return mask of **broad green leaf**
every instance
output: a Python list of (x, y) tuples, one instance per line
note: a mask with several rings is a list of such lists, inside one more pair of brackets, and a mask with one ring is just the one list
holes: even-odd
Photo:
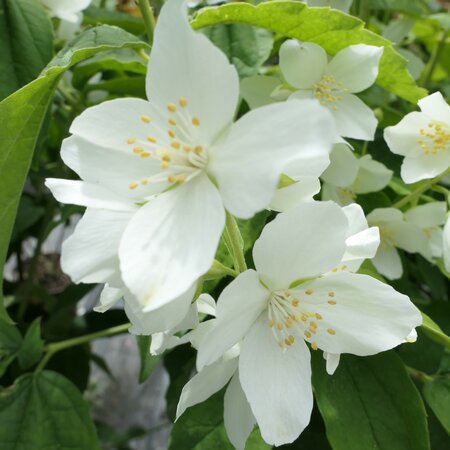
[[(234, 446), (229, 442), (223, 422), (223, 392), (219, 392), (204, 402), (188, 409), (173, 426), (169, 446), (169, 450), (209, 450), (213, 449), (228, 450), (234, 450)], [(245, 450), (269, 450), (271, 447), (262, 440), (258, 430), (254, 430), (251, 434), (246, 445)]]
[(41, 322), (40, 318), (36, 318), (30, 326), (26, 332), (24, 338), (22, 345), (18, 353), (19, 364), (22, 369), (27, 369), (33, 365), (38, 362), (43, 352), (44, 342), (41, 337)]
[(264, 29), (237, 24), (231, 24), (229, 25), (217, 25), (203, 29), (203, 31), (213, 43), (221, 49), (227, 56), (231, 63), (235, 65), (240, 77), (248, 77), (257, 74), (259, 69), (268, 58), (272, 49), (273, 43), (272, 33)]
[(86, 25), (96, 25), (100, 23), (119, 27), (131, 33), (139, 35), (145, 33), (145, 26), (143, 20), (130, 14), (110, 10), (103, 8), (98, 8), (91, 6), (83, 11), (83, 23)]
[[(0, 180), (0, 221), (2, 225), (0, 229), (0, 273), (3, 273), (3, 266), (21, 192), (24, 184), (41, 126), (60, 76), (68, 69), (79, 62), (91, 57), (100, 52), (124, 48), (148, 48), (146, 44), (134, 36), (118, 28), (104, 25), (87, 30), (82, 33), (59, 52), (46, 68), (41, 77), (27, 85), (4, 100), (0, 104), (0, 141), (2, 145), (0, 149), (0, 172), (2, 176)], [(7, 316), (2, 299), (0, 297), (0, 318)]]
[(20, 377), (13, 386), (0, 392), (0, 448), (19, 450), (48, 450), (53, 449), (88, 450), (98, 450), (99, 446), (94, 425), (89, 415), (88, 406), (75, 386), (68, 380), (58, 373), (49, 371), (44, 371)]
[(446, 431), (450, 434), (450, 375), (443, 376), (439, 376), (424, 385), (423, 391), (425, 399)]
[(41, 71), (53, 56), (53, 29), (49, 18), (39, 1), (33, 0), (0, 0), (0, 100), (6, 97), (16, 90), (35, 79)]
[(419, 0), (368, 0), (367, 5), (370, 9), (377, 10), (390, 10), (394, 11), (403, 12), (407, 14), (415, 15), (419, 15), (425, 14), (428, 12), (426, 7), (424, 6), (424, 2)]
[(16, 358), (23, 341), (22, 336), (17, 327), (14, 325), (1, 319), (0, 320), (0, 378), (4, 373), (13, 360)]
[(322, 355), (315, 352), (313, 360), (313, 381), (317, 403), (326, 425), (327, 436), (334, 450), (359, 450), (363, 449), (386, 450), (430, 450), (425, 409), (419, 394), (408, 375), (402, 362), (394, 352), (390, 351), (370, 357), (357, 357), (343, 354), (338, 370), (331, 376), (326, 373)]
[(244, 3), (234, 3), (201, 10), (194, 19), (192, 23), (193, 27), (197, 29), (217, 24), (240, 23), (265, 28), (280, 35), (306, 41), (314, 42), (322, 46), (329, 54), (333, 55), (343, 48), (358, 43), (385, 47), (381, 60), (377, 82), (380, 86), (393, 93), (413, 103), (427, 94), (425, 89), (418, 87), (407, 70), (407, 62), (393, 47), (391, 42), (376, 34), (364, 28), (364, 23), (359, 19), (345, 14), (337, 10), (322, 8), (309, 8), (304, 4), (296, 2), (284, 1), (280, 2), (274, 1), (255, 6)]
[(449, 349), (450, 349), (450, 337), (445, 334), (442, 330), (429, 316), (422, 312), (423, 322), (421, 327), (424, 333), (431, 339), (439, 343)]
[(143, 383), (149, 378), (153, 371), (160, 362), (161, 359), (160, 356), (154, 356), (150, 354), (151, 336), (136, 336), (137, 343), (139, 351), (141, 366), (140, 364), (139, 377), (139, 383)]

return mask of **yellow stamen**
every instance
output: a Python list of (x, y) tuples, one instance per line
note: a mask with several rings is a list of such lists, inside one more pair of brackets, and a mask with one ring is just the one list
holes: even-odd
[(184, 97), (180, 97), (179, 101), (179, 105), (183, 108), (187, 106), (187, 99)]
[(150, 123), (151, 119), (146, 115), (141, 115), (140, 118), (141, 121), (145, 123)]
[(173, 113), (176, 112), (176, 105), (173, 103), (168, 103), (167, 107), (168, 111)]
[(199, 118), (195, 117), (192, 118), (192, 123), (194, 126), (198, 126), (200, 125), (200, 121)]
[(135, 189), (140, 185), (136, 182), (131, 182), (129, 185), (129, 189), (133, 190), (134, 189)]

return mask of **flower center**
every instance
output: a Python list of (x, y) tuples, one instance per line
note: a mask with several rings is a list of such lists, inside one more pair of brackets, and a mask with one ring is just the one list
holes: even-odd
[(395, 240), (391, 231), (387, 228), (383, 226), (379, 225), (377, 225), (379, 229), (380, 239), (380, 243), (381, 247), (387, 250), (390, 248), (395, 247)]
[(333, 111), (337, 111), (338, 109), (337, 103), (343, 99), (342, 94), (346, 93), (348, 90), (344, 87), (342, 83), (338, 82), (333, 75), (323, 75), (320, 81), (319, 81), (313, 85), (314, 97), (324, 106), (330, 107)]
[[(333, 306), (337, 304), (334, 291), (327, 292), (325, 296), (321, 295), (317, 299), (317, 305), (312, 304), (312, 302), (305, 299), (312, 296), (314, 293), (313, 289), (307, 288), (300, 294), (297, 290), (295, 293), (289, 290), (271, 292), (268, 304), (268, 325), (271, 329), (275, 339), (283, 350), (287, 349), (295, 343), (296, 337), (301, 337), (310, 343), (313, 350), (317, 350), (318, 346), (315, 337), (318, 333), (323, 332), (320, 322), (324, 319), (316, 306), (323, 307)], [(336, 330), (332, 328), (326, 328), (326, 334), (333, 336), (336, 334)]]
[[(142, 185), (146, 185), (150, 183), (167, 183), (171, 184), (180, 183), (191, 180), (205, 168), (208, 162), (208, 151), (201, 145), (200, 132), (201, 124), (199, 118), (191, 113), (188, 107), (188, 100), (184, 97), (180, 97), (177, 103), (167, 103), (167, 120), (165, 124), (157, 123), (155, 128), (162, 132), (158, 138), (152, 135), (148, 135), (143, 138), (129, 137), (126, 142), (130, 147), (133, 154), (142, 159), (152, 158), (159, 162), (161, 171), (153, 176), (137, 181), (132, 181), (129, 185), (129, 189), (135, 189)], [(142, 115), (137, 119), (145, 124), (149, 124), (153, 121), (148, 115)]]
[(435, 121), (428, 123), (427, 128), (420, 128), (419, 132), (422, 137), (417, 142), (422, 149), (425, 155), (435, 155), (444, 150), (449, 149), (450, 141), (450, 128), (443, 124)]

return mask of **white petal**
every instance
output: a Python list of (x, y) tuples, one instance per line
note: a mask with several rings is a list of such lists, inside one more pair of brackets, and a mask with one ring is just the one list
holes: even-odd
[(332, 119), (328, 112), (315, 101), (292, 101), (265, 106), (249, 112), (233, 125), (228, 136), (216, 147), (211, 150), (209, 170), (217, 181), (225, 206), (233, 215), (243, 218), (249, 218), (259, 211), (267, 207), (274, 196), (281, 172), (291, 161), (301, 162), (306, 169), (310, 163), (321, 157), (327, 160), (334, 133)]
[(423, 112), (435, 120), (449, 124), (450, 124), (450, 106), (448, 105), (440, 92), (436, 92), (426, 97), (425, 97), (418, 101), (418, 104), (422, 112)]
[(441, 174), (450, 167), (450, 149), (442, 151), (437, 154), (422, 155), (414, 158), (405, 158), (401, 167), (401, 176), (405, 183), (413, 183), (425, 179), (429, 179)]
[(129, 139), (136, 140), (135, 145), (150, 149), (154, 149), (147, 140), (147, 136), (152, 136), (160, 142), (167, 142), (167, 129), (160, 128), (167, 123), (166, 117), (150, 103), (144, 100), (133, 98), (124, 98), (107, 101), (87, 109), (74, 120), (70, 128), (71, 133), (92, 143), (110, 149), (131, 154), (133, 145), (128, 143)]
[(281, 81), (278, 77), (257, 75), (243, 79), (240, 84), (240, 89), (241, 95), (246, 102), (247, 102), (251, 109), (253, 109), (273, 103), (274, 99), (270, 96), (281, 83)]
[(385, 223), (389, 222), (402, 221), (403, 219), (403, 213), (399, 209), (393, 208), (377, 208), (368, 214), (367, 217), (369, 224), (376, 225)]
[(378, 75), (378, 67), (380, 59), (383, 53), (384, 48), (361, 44), (349, 46), (337, 53), (327, 66), (326, 72), (333, 75), (337, 82), (341, 83), (348, 89), (350, 93), (357, 93), (366, 89), (372, 85)]
[(324, 49), (315, 43), (305, 42), (301, 42), (292, 39), (286, 41), (281, 45), (279, 53), (279, 66), (282, 73), (287, 82), (296, 88), (301, 89), (311, 89), (315, 83), (321, 79), (327, 64), (327, 55)]
[(175, 298), (188, 289), (196, 279), (207, 271), (211, 265), (224, 224), (224, 211), (219, 194), (210, 181), (202, 174), (192, 180), (162, 194), (142, 207), (135, 215), (126, 229), (119, 248), (120, 263), (123, 280), (130, 290), (136, 295), (146, 311), (154, 309)]
[(352, 204), (341, 208), (347, 218), (349, 224), (347, 232), (347, 237), (352, 236), (359, 232), (368, 229), (368, 223), (363, 211), (362, 207), (358, 204)]
[(351, 187), (354, 192), (358, 194), (362, 194), (381, 190), (387, 186), (392, 177), (393, 171), (389, 170), (381, 163), (377, 161), (374, 161), (370, 155), (365, 155), (358, 160), (359, 169), (356, 177)]
[(426, 129), (430, 119), (427, 115), (419, 112), (411, 112), (402, 118), (402, 119), (397, 125), (386, 127), (384, 131), (384, 138), (390, 149), (393, 153), (405, 156), (415, 157), (423, 155), (425, 153), (418, 142), (423, 139), (420, 133), (420, 129)]
[(407, 211), (404, 216), (407, 221), (412, 223), (423, 229), (431, 228), (437, 226), (445, 224), (446, 210), (446, 202), (433, 202), (418, 206)]
[(130, 213), (104, 210), (87, 209), (84, 215), (77, 225), (74, 232), (62, 245), (61, 264), (63, 271), (69, 275), (73, 282), (96, 283), (107, 282), (110, 278), (119, 273), (118, 249), (120, 239), (131, 217)]
[(200, 295), (196, 301), (197, 308), (199, 313), (208, 314), (206, 315), (216, 316), (216, 304), (213, 298), (208, 294), (204, 293)]
[(107, 188), (96, 184), (79, 181), (47, 178), (45, 184), (51, 191), (56, 200), (62, 203), (79, 205), (99, 209), (105, 209), (117, 211), (127, 211), (131, 213), (137, 209), (131, 200), (125, 197), (121, 197), (117, 194)]
[(225, 393), (224, 400), (224, 423), (227, 434), (230, 441), (237, 450), (244, 450), (246, 442), (255, 425), (256, 421), (240, 384), (238, 370), (233, 377)]
[(448, 218), (446, 223), (444, 227), (443, 238), (443, 256), (445, 268), (450, 274), (450, 218)]
[(99, 301), (99, 305), (93, 308), (94, 311), (102, 313), (108, 310), (122, 298), (125, 292), (125, 288), (115, 288), (105, 285), (101, 293)]
[(293, 282), (299, 279), (317, 276), (326, 272), (340, 262), (345, 250), (345, 242), (348, 225), (347, 219), (339, 206), (331, 202), (314, 202), (301, 204), (285, 213), (280, 214), (264, 228), (259, 239), (255, 243), (253, 251), (254, 262), (259, 274), (271, 289), (286, 289)]
[(332, 112), (335, 119), (337, 131), (341, 136), (357, 139), (366, 140), (373, 140), (378, 122), (372, 110), (356, 96), (352, 94), (342, 94), (342, 100), (336, 103), (337, 110)]
[(301, 179), (290, 185), (282, 188), (277, 189), (275, 196), (270, 204), (270, 209), (277, 211), (285, 211), (301, 203), (306, 202), (313, 201), (313, 196), (317, 194), (320, 190), (320, 180), (316, 177), (302, 177)]
[(428, 242), (422, 230), (417, 226), (411, 223), (406, 222), (395, 222), (388, 224), (385, 228), (389, 236), (393, 241), (395, 246), (411, 253), (419, 252), (426, 257), (430, 257), (429, 252)]
[(202, 402), (224, 387), (236, 371), (238, 363), (237, 359), (227, 360), (221, 359), (213, 364), (204, 368), (187, 383), (183, 388), (177, 408), (176, 418), (178, 419), (184, 412), (188, 408)]
[(146, 313), (139, 302), (134, 296), (129, 294), (125, 296), (125, 311), (132, 325), (128, 332), (137, 335), (150, 335), (157, 332), (166, 331), (173, 328), (183, 321), (188, 313), (191, 302), (196, 289), (196, 284), (193, 284), (188, 290), (181, 295), (170, 302), (158, 308)]
[(324, 181), (334, 186), (343, 187), (350, 186), (356, 178), (358, 170), (358, 161), (349, 147), (345, 144), (335, 144), (330, 154), (330, 165), (321, 176)]
[(330, 200), (335, 202), (340, 205), (349, 205), (355, 202), (356, 196), (350, 189), (345, 187), (341, 188), (340, 187), (336, 187), (327, 183), (323, 183), (322, 187), (321, 198), (324, 201)]
[(225, 55), (209, 41), (205, 35), (192, 31), (187, 18), (187, 9), (184, 0), (173, 0), (165, 4), (160, 13), (154, 35), (154, 40), (148, 68), (146, 84), (148, 99), (164, 109), (168, 103), (177, 104), (180, 98), (184, 97), (187, 101), (187, 109), (191, 115), (200, 118), (200, 125), (199, 130), (205, 145), (210, 144), (221, 130), (231, 122), (236, 109), (239, 95), (239, 82), (236, 70), (228, 61)]
[(323, 353), (324, 358), (326, 361), (326, 370), (329, 375), (333, 375), (339, 364), (340, 359), (340, 355), (338, 354), (334, 354), (326, 352)]
[(403, 271), (402, 265), (400, 257), (396, 248), (382, 243), (379, 247), (377, 252), (375, 256), (372, 260), (373, 264), (379, 273), (388, 279), (393, 280), (401, 278)]
[(253, 270), (248, 270), (240, 275), (223, 290), (218, 300), (216, 309), (217, 321), (213, 330), (209, 333), (208, 338), (203, 340), (200, 344), (198, 351), (197, 362), (197, 368), (200, 369), (206, 365), (215, 361), (234, 345), (242, 339), (257, 318), (266, 307), (269, 293), (259, 282), (258, 274)]
[[(119, 197), (135, 199), (139, 201), (168, 187), (168, 183), (149, 183), (143, 186), (140, 181), (160, 171), (160, 160), (153, 158), (143, 159), (133, 152), (130, 144), (128, 152), (102, 147), (77, 136), (71, 136), (63, 141), (61, 152), (61, 156), (66, 165), (76, 172), (84, 181), (104, 187), (114, 193)], [(129, 187), (131, 182), (136, 182), (141, 185), (136, 190)]]
[(239, 360), (239, 375), (242, 387), (259, 426), (262, 437), (269, 444), (276, 446), (293, 442), (309, 423), (313, 404), (311, 380), (310, 354), (302, 338), (284, 352), (280, 348), (265, 320), (261, 317), (253, 326), (243, 343)]
[[(361, 356), (369, 355), (388, 350), (402, 343), (412, 330), (422, 323), (421, 314), (408, 297), (395, 291), (390, 285), (381, 282), (367, 275), (344, 273), (339, 273), (322, 277), (313, 281), (306, 286), (314, 291), (314, 294), (303, 298), (303, 308), (314, 313), (318, 312), (322, 318), (317, 321), (317, 330), (311, 339), (315, 341), (321, 349), (333, 354), (349, 353)], [(326, 301), (329, 291), (334, 292), (333, 300), (337, 303), (331, 304)]]

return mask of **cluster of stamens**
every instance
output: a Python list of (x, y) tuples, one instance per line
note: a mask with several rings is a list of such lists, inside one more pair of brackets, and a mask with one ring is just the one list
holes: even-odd
[[(167, 110), (168, 114), (167, 123), (168, 129), (158, 138), (152, 135), (147, 135), (143, 138), (133, 136), (126, 139), (126, 144), (131, 147), (131, 152), (138, 157), (144, 159), (150, 158), (159, 160), (161, 173), (154, 176), (129, 183), (129, 189), (135, 189), (142, 185), (146, 185), (150, 183), (158, 183), (167, 182), (171, 184), (176, 183), (182, 183), (194, 177), (207, 163), (207, 152), (200, 143), (199, 131), (200, 119), (196, 116), (192, 116), (187, 108), (188, 104), (186, 97), (180, 97), (177, 103), (167, 103)], [(139, 119), (144, 125), (152, 123), (152, 119), (146, 115), (140, 115)], [(156, 129), (162, 129), (161, 123), (156, 123)]]
[(343, 99), (342, 94), (348, 91), (341, 82), (337, 82), (337, 81), (333, 75), (323, 75), (320, 81), (319, 81), (313, 85), (314, 93), (314, 97), (324, 106), (332, 107), (331, 108), (333, 111), (337, 111), (339, 107), (335, 104)]
[[(289, 290), (273, 292), (272, 291), (268, 306), (268, 325), (271, 329), (274, 337), (282, 349), (286, 349), (295, 343), (295, 335), (301, 336), (310, 343), (313, 350), (317, 350), (318, 345), (315, 339), (316, 334), (322, 332), (319, 322), (324, 319), (318, 311), (312, 311), (311, 300), (312, 297), (318, 306), (328, 305), (333, 306), (337, 304), (334, 291), (327, 292), (326, 295), (313, 296), (314, 292), (311, 288), (307, 288), (301, 295), (296, 290), (295, 295)], [(332, 336), (336, 335), (336, 330), (332, 328), (327, 328), (325, 332)]]
[(416, 141), (422, 149), (425, 155), (433, 155), (438, 154), (441, 150), (449, 149), (450, 143), (450, 130), (442, 124), (437, 122), (431, 122), (427, 124), (427, 129), (421, 127), (419, 131), (422, 138)]

